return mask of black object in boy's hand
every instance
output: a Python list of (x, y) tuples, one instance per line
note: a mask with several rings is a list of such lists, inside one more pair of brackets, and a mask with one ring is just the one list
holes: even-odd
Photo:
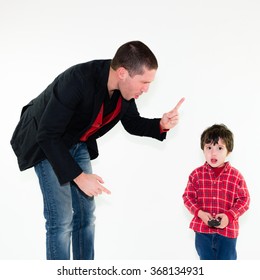
[(208, 226), (213, 227), (219, 226), (221, 223), (219, 219), (212, 219), (208, 221)]

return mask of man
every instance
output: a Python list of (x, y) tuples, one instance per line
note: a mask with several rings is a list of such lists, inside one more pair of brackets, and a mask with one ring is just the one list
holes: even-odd
[(158, 66), (156, 58), (150, 49), (140, 41), (132, 41), (124, 44), (119, 48), (112, 60), (95, 60), (73, 66), (62, 73), (38, 96), (22, 109), (21, 117), (11, 139), (11, 144), (18, 159), (20, 171), (34, 167), (40, 183), (44, 201), (44, 214), (46, 221), (46, 237), (47, 259), (70, 259), (70, 240), (72, 235), (73, 259), (94, 259), (94, 217), (95, 203), (93, 197), (103, 193), (111, 193), (108, 189), (104, 187), (102, 178), (92, 173), (91, 160), (98, 156), (97, 139), (106, 133), (120, 120), (123, 126), (129, 133), (134, 135), (152, 137), (161, 141), (166, 138), (166, 132), (178, 123), (178, 110), (184, 99), (181, 99), (175, 108), (160, 119), (149, 119), (141, 117), (137, 109), (135, 101), (143, 92), (147, 92), (150, 84), (154, 79)]

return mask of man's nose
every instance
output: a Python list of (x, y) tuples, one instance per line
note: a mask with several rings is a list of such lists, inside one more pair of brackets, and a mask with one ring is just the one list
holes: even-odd
[(147, 92), (149, 89), (149, 84), (145, 85), (142, 87), (142, 92)]

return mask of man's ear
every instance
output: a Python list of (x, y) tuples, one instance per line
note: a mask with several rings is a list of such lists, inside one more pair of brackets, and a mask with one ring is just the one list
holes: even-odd
[(128, 71), (123, 67), (119, 67), (116, 71), (119, 78), (119, 79), (124, 80), (128, 74)]

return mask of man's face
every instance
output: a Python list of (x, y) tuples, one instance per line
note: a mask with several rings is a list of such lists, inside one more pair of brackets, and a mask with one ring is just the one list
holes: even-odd
[(124, 99), (129, 100), (133, 98), (136, 99), (144, 92), (147, 92), (149, 88), (150, 84), (154, 79), (155, 78), (156, 70), (149, 70), (145, 69), (143, 74), (141, 75), (136, 75), (132, 77), (130, 76), (128, 71), (125, 68), (125, 72), (124, 74), (121, 78), (119, 82), (119, 89)]

